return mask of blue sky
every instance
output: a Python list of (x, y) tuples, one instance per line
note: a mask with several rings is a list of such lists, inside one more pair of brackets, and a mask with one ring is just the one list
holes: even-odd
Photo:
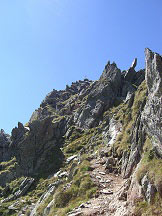
[(127, 69), (131, 64), (132, 60), (136, 57), (138, 58), (138, 65), (137, 69), (144, 68), (144, 50), (146, 46), (154, 51), (162, 54), (162, 0), (136, 0), (132, 1), (128, 0), (24, 0), (0, 0), (0, 94), (1, 98), (0, 115), (0, 128), (3, 128), (6, 132), (10, 133), (11, 129), (16, 126), (18, 121), (25, 123), (28, 121), (33, 111), (38, 108), (45, 95), (53, 89), (64, 89), (66, 85), (72, 82), (86, 77), (90, 79), (95, 80), (99, 78), (107, 61), (115, 61), (120, 69)]

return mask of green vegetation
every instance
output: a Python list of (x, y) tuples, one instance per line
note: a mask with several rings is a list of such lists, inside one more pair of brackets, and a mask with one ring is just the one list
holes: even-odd
[(1, 162), (0, 164), (2, 171), (1, 169), (0, 174), (4, 173), (9, 172), (12, 170), (16, 168), (17, 162), (15, 157), (14, 157), (9, 161), (5, 162)]
[(14, 211), (16, 210), (13, 210), (7, 208), (13, 204), (13, 202), (9, 202), (1, 204), (0, 209), (0, 215), (6, 216), (13, 215), (11, 216), (15, 216), (18, 214)]
[(43, 215), (44, 210), (51, 201), (52, 201), (53, 197), (51, 194), (39, 207), (37, 211), (37, 215), (41, 216), (42, 215)]
[(134, 216), (158, 216), (162, 215), (162, 199), (159, 195), (158, 192), (155, 196), (154, 201), (152, 204), (148, 204), (146, 201), (142, 200), (137, 200), (135, 205), (136, 205), (135, 207)]
[(93, 197), (97, 190), (89, 175), (87, 171), (90, 170), (90, 165), (88, 161), (86, 160), (85, 160), (78, 166), (78, 170), (74, 177), (70, 186), (69, 188), (67, 184), (62, 185), (58, 188), (56, 193), (54, 196), (55, 203), (52, 209), (51, 208), (50, 216), (51, 216), (57, 213), (57, 215), (62, 216), (66, 215), (66, 213), (70, 211), (77, 206), (84, 202), (85, 202), (92, 197)]
[(154, 183), (155, 186), (160, 189), (162, 188), (162, 183), (161, 179), (162, 173), (162, 161), (159, 157), (158, 159), (157, 157), (152, 146), (150, 138), (147, 137), (147, 138), (144, 145), (144, 150), (143, 157), (141, 161), (140, 166), (137, 173), (137, 179), (139, 183), (140, 183), (146, 172), (151, 182)]
[(5, 162), (1, 162), (0, 165), (2, 168), (3, 169), (9, 168), (11, 166), (16, 162), (16, 158), (14, 157), (9, 161)]
[(9, 188), (9, 192), (13, 194), (14, 193), (18, 190), (20, 185), (25, 178), (24, 176), (20, 178), (18, 178), (8, 184)]
[(118, 121), (122, 124), (122, 131), (118, 136), (115, 143), (114, 144), (114, 149), (115, 151), (119, 156), (122, 155), (123, 151), (129, 151), (131, 144), (131, 135), (133, 127), (137, 119), (137, 118), (141, 111), (146, 100), (147, 96), (147, 88), (145, 80), (138, 88), (135, 94), (133, 104), (131, 108), (129, 105), (129, 104), (124, 102), (122, 103), (118, 106), (114, 107), (106, 112), (104, 114), (104, 119), (106, 119), (106, 116), (112, 116)]
[(79, 136), (78, 132), (77, 134), (75, 130), (74, 132), (67, 143), (64, 149), (65, 154), (73, 154), (78, 152), (85, 146), (86, 146), (89, 141), (94, 134), (93, 135), (93, 131), (85, 133), (81, 135), (80, 136), (82, 136), (76, 139), (73, 139)]
[(140, 112), (138, 112), (142, 110), (140, 109), (144, 106), (142, 105), (145, 105), (145, 102), (147, 98), (147, 88), (146, 81), (143, 81), (141, 85), (138, 88), (135, 95), (134, 102), (132, 108), (132, 119), (135, 120), (136, 120), (136, 119)]
[[(16, 209), (19, 211), (24, 207), (28, 205), (31, 205), (31, 203), (36, 203), (42, 194), (45, 193), (49, 185), (57, 180), (57, 178), (53, 178), (55, 177), (48, 179), (42, 179), (44, 178), (38, 179), (37, 179), (33, 185), (31, 187), (26, 195), (22, 196), (18, 203), (16, 205)], [(7, 216), (9, 215), (16, 216), (17, 214), (15, 210), (9, 210), (8, 207), (17, 202), (16, 201), (15, 199), (14, 201), (3, 203), (1, 203), (0, 211), (0, 215)], [(12, 194), (18, 190), (21, 183), (24, 179), (26, 177), (22, 177), (12, 181), (9, 185), (8, 183), (9, 188), (4, 197), (6, 197), (10, 194)], [(29, 215), (29, 209), (26, 213), (26, 215)], [(3, 192), (3, 189), (2, 190)]]
[(140, 215), (144, 216), (161, 215), (162, 215), (162, 182), (161, 178), (162, 174), (162, 161), (159, 157), (158, 159), (151, 144), (151, 140), (148, 136), (145, 141), (143, 151), (143, 155), (140, 165), (136, 174), (137, 180), (139, 183), (140, 184), (143, 177), (147, 174), (148, 177), (151, 182), (151, 183), (155, 185), (158, 191), (156, 194), (154, 199), (152, 203), (150, 204), (143, 200), (138, 200), (136, 204), (135, 215), (140, 216)]
[(49, 185), (58, 180), (56, 179), (58, 178), (53, 177), (48, 179), (45, 179), (41, 178), (35, 181), (35, 182), (30, 189), (27, 195), (25, 196), (27, 200), (30, 199), (33, 201), (31, 202), (36, 202), (44, 192), (46, 192), (47, 189)]
[(58, 115), (54, 117), (52, 121), (53, 125), (54, 124), (61, 121), (62, 120), (66, 118), (64, 116), (60, 116)]

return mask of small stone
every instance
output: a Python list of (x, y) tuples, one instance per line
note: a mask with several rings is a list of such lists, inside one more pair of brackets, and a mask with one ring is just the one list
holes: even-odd
[(103, 178), (102, 180), (101, 178), (100, 183), (106, 183), (106, 182)]
[(112, 180), (106, 180), (106, 183), (110, 183), (114, 180), (110, 179)]
[(109, 195), (114, 193), (112, 192), (114, 191), (104, 189), (101, 191), (101, 193)]
[(59, 174), (58, 177), (61, 178), (69, 176), (68, 175), (68, 173), (67, 172), (63, 172)]
[(107, 174), (104, 172), (99, 172), (99, 174), (103, 175)]
[(81, 216), (82, 214), (82, 212), (81, 211), (77, 211), (79, 212), (69, 213), (68, 216)]
[(67, 157), (66, 163), (68, 164), (69, 163), (77, 157), (77, 155), (74, 155), (72, 156), (68, 158)]
[(79, 207), (80, 208), (85, 208), (85, 204), (82, 203)]

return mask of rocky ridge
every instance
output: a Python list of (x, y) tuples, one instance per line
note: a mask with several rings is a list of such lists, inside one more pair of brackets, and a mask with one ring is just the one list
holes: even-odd
[[(162, 197), (161, 171), (162, 163), (162, 137), (161, 133), (162, 123), (162, 57), (146, 48), (146, 68), (136, 72), (137, 59), (136, 57), (127, 71), (121, 71), (115, 63), (107, 63), (101, 76), (98, 81), (91, 81), (87, 79), (73, 83), (64, 90), (60, 91), (54, 90), (46, 96), (38, 109), (34, 111), (28, 123), (24, 125), (19, 122), (17, 127), (12, 130), (11, 137), (1, 130), (0, 135), (0, 215), (44, 215), (76, 215), (153, 215), (161, 215)], [(108, 180), (113, 179), (112, 187)], [(96, 206), (96, 212), (93, 206), (94, 202)]]

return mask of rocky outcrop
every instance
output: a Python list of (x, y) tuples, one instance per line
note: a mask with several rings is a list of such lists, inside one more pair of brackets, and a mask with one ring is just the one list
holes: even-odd
[(142, 178), (141, 183), (141, 190), (143, 191), (141, 191), (147, 201), (147, 202), (151, 203), (153, 200), (155, 196), (156, 190), (155, 186), (153, 186), (155, 185), (151, 183), (147, 175), (146, 175)]
[[(162, 137), (161, 133), (162, 123), (162, 81), (162, 58), (159, 54), (155, 53), (148, 49), (145, 50), (146, 60), (146, 69), (145, 78), (147, 86), (148, 93), (147, 97), (143, 101), (143, 105), (139, 107), (139, 114), (133, 126), (131, 137), (131, 147), (130, 152), (126, 151), (123, 155), (122, 171), (122, 175), (126, 178), (131, 177), (132, 181), (127, 195), (130, 202), (134, 205), (135, 200), (139, 200), (143, 199), (152, 204), (155, 200), (155, 195), (157, 192), (161, 195), (161, 184), (150, 178), (148, 173), (151, 171), (145, 171), (141, 179), (137, 181), (137, 174), (141, 168), (139, 168), (145, 165), (141, 163), (144, 156), (144, 144), (146, 139), (146, 137), (150, 137), (150, 143), (152, 147), (148, 145), (146, 148), (151, 148), (149, 157), (145, 162), (149, 167), (149, 162), (155, 157), (157, 161), (161, 161), (159, 157), (162, 157)], [(152, 151), (156, 156), (152, 156)], [(156, 175), (156, 173), (153, 174)]]
[(101, 83), (104, 80), (109, 81), (112, 85), (113, 86), (116, 88), (116, 92), (120, 87), (121, 83), (121, 73), (120, 69), (118, 69), (116, 64), (113, 62), (111, 65), (110, 62), (108, 62), (99, 80)]
[(5, 131), (1, 129), (0, 134), (0, 162), (4, 161), (8, 161), (10, 158), (10, 154), (9, 147), (11, 140), (10, 141), (10, 136), (4, 132)]
[(99, 80), (100, 81), (97, 81), (92, 85), (89, 88), (86, 95), (87, 97), (84, 105), (80, 108), (77, 111), (74, 115), (74, 121), (78, 127), (89, 128), (97, 126), (102, 115), (105, 110), (111, 107), (114, 103), (115, 99), (117, 96), (120, 90), (121, 84), (121, 73), (120, 69), (118, 69), (115, 63), (110, 64), (110, 62), (108, 62)]
[[(129, 178), (132, 173), (133, 169), (136, 167), (139, 162), (141, 158), (143, 149), (143, 145), (145, 141), (145, 131), (143, 125), (141, 121), (141, 115), (139, 115), (135, 123), (134, 124), (132, 131), (131, 138), (131, 148), (130, 152), (126, 151), (123, 153), (122, 170), (121, 168), (122, 176), (125, 178)], [(139, 113), (141, 113), (144, 106), (141, 106), (141, 109)], [(145, 105), (145, 102), (144, 103)]]
[(153, 145), (156, 150), (157, 154), (161, 157), (162, 157), (162, 135), (161, 131), (162, 127), (162, 58), (159, 54), (155, 53), (148, 49), (145, 50), (146, 58), (146, 75), (145, 77), (148, 89), (148, 99), (146, 104), (145, 109), (142, 115), (142, 119), (146, 128), (148, 134), (152, 137), (152, 141)]
[(37, 120), (29, 124), (29, 131), (20, 123), (18, 124), (18, 128), (14, 128), (12, 132), (11, 140), (12, 140), (10, 148), (13, 156), (15, 156), (20, 170), (19, 174), (30, 176), (30, 175), (35, 176), (39, 174), (47, 171), (47, 165), (48, 167), (48, 172), (53, 171), (58, 169), (63, 162), (64, 157), (62, 152), (61, 152), (60, 148), (63, 144), (63, 137), (62, 137), (65, 133), (66, 129), (65, 127), (66, 123), (66, 119), (62, 118), (54, 119), (49, 117), (41, 121)]
[(1, 201), (3, 202), (7, 202), (15, 200), (20, 197), (24, 195), (25, 195), (25, 194), (31, 186), (33, 184), (34, 180), (33, 178), (25, 178), (20, 185), (19, 189), (13, 194), (9, 196), (9, 197)]
[[(30, 215), (31, 216), (35, 216), (37, 215), (37, 211), (40, 206), (45, 202), (47, 201), (50, 196), (54, 194), (57, 188), (57, 187), (63, 182), (59, 180), (59, 181), (56, 182), (50, 185), (49, 186), (47, 191), (43, 194), (42, 195), (36, 204)], [(48, 215), (50, 210), (50, 204), (49, 204), (44, 211), (44, 214), (42, 215)]]
[(127, 70), (124, 76), (124, 80), (130, 82), (132, 82), (136, 74), (135, 68), (137, 64), (137, 58), (135, 58), (134, 61), (133, 61), (131, 66), (128, 70), (128, 72)]

